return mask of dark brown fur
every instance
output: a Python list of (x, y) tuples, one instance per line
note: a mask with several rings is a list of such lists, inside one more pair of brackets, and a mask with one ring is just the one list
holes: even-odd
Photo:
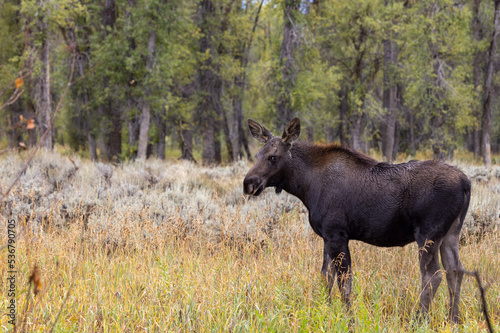
[(451, 166), (435, 161), (412, 161), (400, 164), (379, 163), (367, 156), (340, 145), (316, 145), (308, 143), (296, 142), (300, 132), (300, 122), (296, 117), (287, 125), (281, 138), (275, 137), (264, 127), (249, 119), (249, 126), (253, 136), (265, 144), (257, 154), (257, 162), (248, 172), (243, 185), (245, 194), (258, 195), (267, 187), (275, 187), (277, 193), (284, 190), (298, 197), (308, 209), (311, 227), (324, 241), (324, 259), (322, 271), (331, 290), (336, 275), (343, 300), (349, 305), (351, 286), (351, 261), (348, 243), (350, 239), (360, 240), (376, 246), (401, 246), (416, 241), (420, 249), (419, 258), (422, 277), (421, 312), (427, 313), (432, 299), (441, 280), (439, 253), (446, 273), (451, 302), (450, 315), (452, 320), (459, 321), (460, 317), (458, 307), (463, 270), (459, 257), (458, 246), (460, 231), (470, 202), (470, 182), (462, 172)]

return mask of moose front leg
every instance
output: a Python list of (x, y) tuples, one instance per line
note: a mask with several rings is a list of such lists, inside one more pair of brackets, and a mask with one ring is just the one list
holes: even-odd
[(347, 240), (340, 241), (337, 239), (335, 240), (325, 240), (324, 253), (324, 260), (322, 270), (322, 272), (326, 279), (328, 291), (328, 300), (331, 300), (331, 291), (335, 277), (337, 277), (337, 282), (341, 296), (348, 309), (350, 308), (350, 297), (352, 284), (351, 265), (351, 259)]

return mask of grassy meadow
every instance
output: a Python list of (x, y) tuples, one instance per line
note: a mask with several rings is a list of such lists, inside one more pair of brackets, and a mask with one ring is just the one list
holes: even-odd
[[(185, 162), (152, 160), (109, 165), (53, 153), (39, 152), (7, 199), (1, 203), (0, 238), (0, 331), (13, 331), (5, 313), (9, 301), (7, 279), (7, 219), (16, 221), (17, 330), (37, 332), (290, 332), (344, 332), (350, 329), (355, 332), (474, 332), (487, 331), (476, 282), (472, 277), (465, 277), (462, 289), (461, 308), (464, 324), (455, 326), (447, 321), (448, 294), (444, 278), (431, 306), (429, 320), (421, 322), (416, 320), (420, 287), (416, 244), (400, 248), (378, 248), (354, 241), (350, 244), (353, 261), (353, 304), (351, 313), (347, 314), (336, 287), (332, 294), (332, 302), (328, 303), (321, 272), (323, 242), (310, 228), (304, 206), (295, 198), (285, 193), (277, 195), (270, 188), (257, 198), (247, 198), (242, 195), (242, 181), (250, 164), (242, 162), (220, 167), (208, 168)], [(496, 331), (500, 331), (500, 168), (487, 169), (459, 162), (458, 166), (473, 180), (472, 200), (463, 233), (460, 252), (465, 269), (479, 271), (485, 286), (490, 316)], [(0, 163), (0, 185), (3, 193), (17, 176), (28, 157), (27, 153), (1, 155)]]

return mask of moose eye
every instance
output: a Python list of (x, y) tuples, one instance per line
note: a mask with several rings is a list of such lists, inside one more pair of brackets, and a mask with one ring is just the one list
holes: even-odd
[(275, 163), (277, 159), (277, 157), (275, 156), (270, 156), (268, 159), (270, 162)]

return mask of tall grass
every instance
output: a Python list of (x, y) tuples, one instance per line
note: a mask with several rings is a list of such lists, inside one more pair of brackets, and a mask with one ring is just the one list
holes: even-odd
[[(248, 166), (243, 162), (224, 167), (205, 168), (182, 162), (166, 163), (157, 160), (116, 166), (97, 164), (75, 158), (78, 169), (66, 158), (46, 152), (37, 156), (1, 209), (2, 219), (14, 219), (19, 224), (17, 250), (18, 290), (18, 319), (28, 331), (83, 332), (204, 332), (213, 331), (342, 332), (351, 328), (358, 332), (399, 332), (412, 329), (416, 332), (478, 332), (486, 328), (475, 280), (467, 276), (463, 284), (461, 304), (464, 325), (452, 325), (447, 320), (448, 294), (444, 280), (432, 304), (429, 320), (418, 323), (415, 317), (420, 291), (420, 277), (415, 244), (400, 248), (378, 248), (358, 242), (351, 242), (354, 278), (352, 312), (346, 313), (337, 289), (333, 291), (332, 303), (328, 303), (324, 283), (319, 273), (322, 262), (322, 240), (314, 234), (309, 226), (305, 209), (298, 200), (284, 193), (279, 196), (269, 189), (261, 197), (248, 199), (242, 196), (241, 183)], [(469, 270), (477, 269), (488, 286), (486, 298), (495, 328), (500, 330), (500, 246), (498, 229), (500, 206), (498, 193), (500, 173), (497, 168), (490, 171), (468, 165), (460, 166), (473, 180), (472, 200), (460, 251), (464, 266)], [(13, 153), (0, 160), (1, 185), (3, 192), (17, 174), (27, 156)], [(0, 253), (0, 299), (7, 300), (6, 275), (7, 252), (3, 249)], [(28, 288), (28, 279), (36, 264), (39, 270), (41, 288), (36, 298)], [(0, 329), (5, 332), (11, 329), (5, 316), (0, 318)], [(0, 234), (0, 247), (7, 241), (6, 231)]]

